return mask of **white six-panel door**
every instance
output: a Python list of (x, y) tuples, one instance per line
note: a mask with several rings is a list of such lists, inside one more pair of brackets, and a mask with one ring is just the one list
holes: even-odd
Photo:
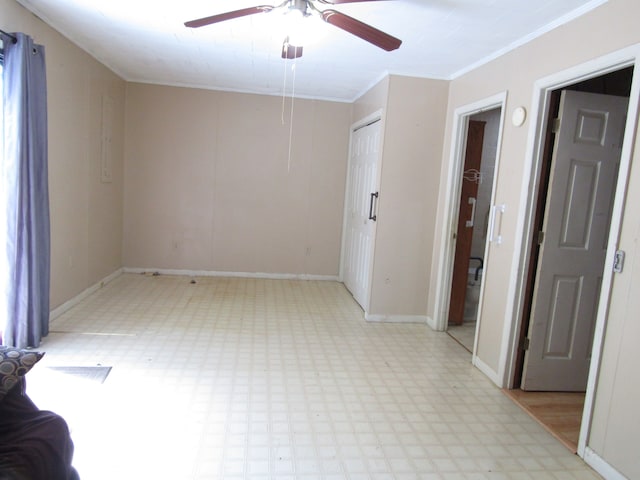
[(596, 315), (604, 265), (612, 206), (620, 158), (628, 98), (571, 91), (562, 91), (559, 128), (556, 134), (550, 179), (529, 331), (529, 348), (526, 353), (522, 383), (523, 390), (566, 391), (585, 391), (587, 381)]
[(379, 120), (353, 131), (352, 135), (347, 188), (346, 193), (345, 247), (343, 269), (343, 283), (366, 312), (368, 308), (371, 270), (375, 229), (375, 220), (371, 219), (377, 208), (377, 169), (379, 158), (380, 135), (381, 131)]

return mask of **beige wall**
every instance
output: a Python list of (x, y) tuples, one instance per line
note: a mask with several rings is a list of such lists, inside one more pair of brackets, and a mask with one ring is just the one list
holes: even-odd
[(640, 308), (640, 216), (637, 209), (640, 204), (640, 153), (635, 152), (626, 202), (627, 206), (618, 247), (626, 252), (625, 266), (622, 274), (615, 275), (612, 296), (610, 300), (609, 314), (595, 405), (592, 430), (588, 444), (597, 453), (630, 479), (640, 479), (640, 463), (637, 456), (640, 451), (640, 414), (637, 409), (640, 404), (640, 383), (638, 377), (640, 326), (639, 316)]
[(291, 140), (289, 120), (291, 101), (287, 98), (283, 112), (282, 98), (130, 83), (127, 88), (124, 248), (125, 267), (203, 271), (335, 276), (339, 273), (342, 219), (351, 108), (350, 104), (296, 99)]
[(396, 76), (390, 76), (388, 98), (385, 116), (384, 135), (380, 176), (380, 191), (372, 282), (372, 290), (369, 314), (395, 317), (412, 316), (424, 319), (427, 308), (427, 293), (429, 289), (429, 276), (435, 231), (435, 207), (438, 198), (440, 169), (446, 109), (449, 82)]
[[(626, 0), (612, 0), (607, 4), (464, 76), (451, 82), (447, 122), (446, 138), (451, 138), (453, 111), (457, 108), (504, 91), (508, 92), (507, 120), (516, 106), (523, 105), (531, 112), (533, 86), (536, 80), (629, 45), (640, 40), (637, 30), (628, 19), (640, 7), (635, 2)], [(507, 304), (505, 282), (509, 281), (512, 268), (517, 219), (525, 212), (518, 211), (522, 190), (522, 179), (525, 172), (525, 152), (527, 146), (530, 120), (519, 129), (506, 122), (504, 128), (496, 196), (496, 203), (505, 203), (508, 209), (503, 220), (502, 230), (504, 241), (502, 245), (492, 247), (490, 253), (492, 262), (486, 273), (487, 291), (501, 293), (485, 296), (483, 325), (480, 333), (479, 356), (495, 371), (499, 371), (499, 356)], [(445, 162), (449, 162), (449, 141), (443, 157)], [(597, 29), (595, 25), (616, 25), (610, 29)], [(626, 38), (620, 38), (623, 31)], [(435, 304), (430, 301), (430, 309)]]
[[(22, 31), (32, 36), (36, 42), (45, 46), (48, 84), (49, 174), (52, 261), (51, 266), (51, 307), (55, 308), (119, 268), (121, 264), (124, 102), (125, 84), (121, 79), (20, 6), (14, 0), (0, 0), (0, 28), (6, 31)], [(112, 157), (112, 183), (100, 183), (102, 97), (105, 93), (114, 99), (114, 111)]]
[(352, 113), (352, 123), (358, 122), (381, 110), (382, 110), (383, 119), (386, 112), (386, 108), (388, 101), (390, 77), (386, 76), (354, 102)]
[[(504, 91), (508, 93), (507, 120), (516, 106), (523, 105), (531, 113), (533, 85), (537, 80), (631, 45), (640, 42), (637, 20), (640, 16), (640, 4), (635, 0), (611, 0), (602, 6), (562, 27), (558, 28), (504, 56), (451, 82), (445, 138), (451, 138), (453, 113), (456, 109)], [(640, 279), (633, 268), (638, 264), (638, 192), (640, 185), (635, 171), (629, 189), (620, 248), (627, 250), (627, 270), (615, 278), (611, 310), (606, 331), (602, 369), (596, 400), (592, 432), (587, 444), (598, 455), (629, 478), (640, 478), (637, 454), (640, 449), (640, 435), (637, 428), (640, 423), (640, 389), (632, 365), (637, 365), (640, 359), (634, 340), (638, 338), (637, 305), (631, 304), (630, 292), (640, 292)], [(526, 213), (519, 208), (524, 186), (522, 180), (527, 172), (526, 154), (530, 119), (522, 128), (515, 128), (509, 121), (504, 125), (500, 164), (497, 181), (496, 203), (506, 203), (507, 209), (502, 226), (503, 245), (491, 246), (486, 273), (485, 291), (477, 352), (478, 357), (499, 379), (505, 360), (501, 355), (508, 341), (505, 334), (518, 319), (514, 319), (510, 301), (510, 279), (519, 259), (514, 257), (519, 242), (517, 226), (518, 219)], [(448, 140), (442, 160), (448, 165), (450, 153)], [(444, 228), (444, 212), (439, 212), (437, 228)], [(433, 292), (429, 304), (429, 315), (435, 315)], [(440, 192), (440, 204), (444, 204), (444, 193)], [(431, 271), (431, 279), (436, 278), (439, 272)], [(443, 247), (435, 245), (436, 253)], [(640, 161), (636, 153), (634, 162)]]
[(425, 320), (426, 316), (432, 253), (435, 233), (435, 205), (438, 199), (440, 169), (444, 129), (443, 119), (446, 114), (448, 82), (391, 75), (382, 80), (354, 103), (352, 122), (358, 122), (381, 110), (382, 124), (382, 137), (379, 175), (379, 195), (371, 281), (371, 297), (367, 310), (368, 318), (379, 320)]

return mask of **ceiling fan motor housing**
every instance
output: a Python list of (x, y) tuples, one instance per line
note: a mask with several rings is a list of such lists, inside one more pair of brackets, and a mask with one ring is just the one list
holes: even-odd
[(288, 8), (291, 11), (296, 10), (300, 12), (303, 16), (307, 16), (311, 14), (308, 10), (308, 0), (290, 0)]

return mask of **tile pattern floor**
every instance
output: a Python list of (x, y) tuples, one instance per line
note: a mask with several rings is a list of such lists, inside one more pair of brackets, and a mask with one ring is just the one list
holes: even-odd
[(472, 353), (474, 345), (476, 328), (476, 321), (472, 322), (465, 322), (461, 325), (448, 325), (447, 329), (447, 333), (452, 337), (470, 353)]
[[(169, 479), (173, 480), (246, 479), (380, 479), (479, 480), (528, 479), (594, 479), (601, 478), (543, 429), (470, 364), (470, 354), (445, 333), (434, 332), (424, 325), (366, 323), (359, 307), (340, 283), (232, 278), (190, 278), (123, 274), (53, 322), (51, 332), (40, 347), (47, 355), (28, 375), (28, 392), (40, 407), (56, 410), (68, 419), (76, 446), (75, 464), (84, 480)], [(44, 365), (110, 365), (113, 369), (104, 384), (56, 377)]]

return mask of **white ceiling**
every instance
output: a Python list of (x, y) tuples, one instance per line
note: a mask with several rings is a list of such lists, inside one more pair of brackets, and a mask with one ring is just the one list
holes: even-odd
[(282, 16), (280, 9), (195, 29), (184, 27), (185, 21), (252, 6), (279, 3), (263, 0), (16, 0), (128, 81), (278, 95), (283, 94), (352, 102), (387, 73), (441, 79), (451, 79), (601, 5), (607, 0), (394, 0), (334, 5), (315, 4), (321, 9), (333, 8), (404, 40), (399, 50), (387, 52), (318, 19), (320, 36), (304, 46), (304, 55), (296, 60), (283, 60), (280, 56), (282, 42), (286, 33), (281, 25)]

